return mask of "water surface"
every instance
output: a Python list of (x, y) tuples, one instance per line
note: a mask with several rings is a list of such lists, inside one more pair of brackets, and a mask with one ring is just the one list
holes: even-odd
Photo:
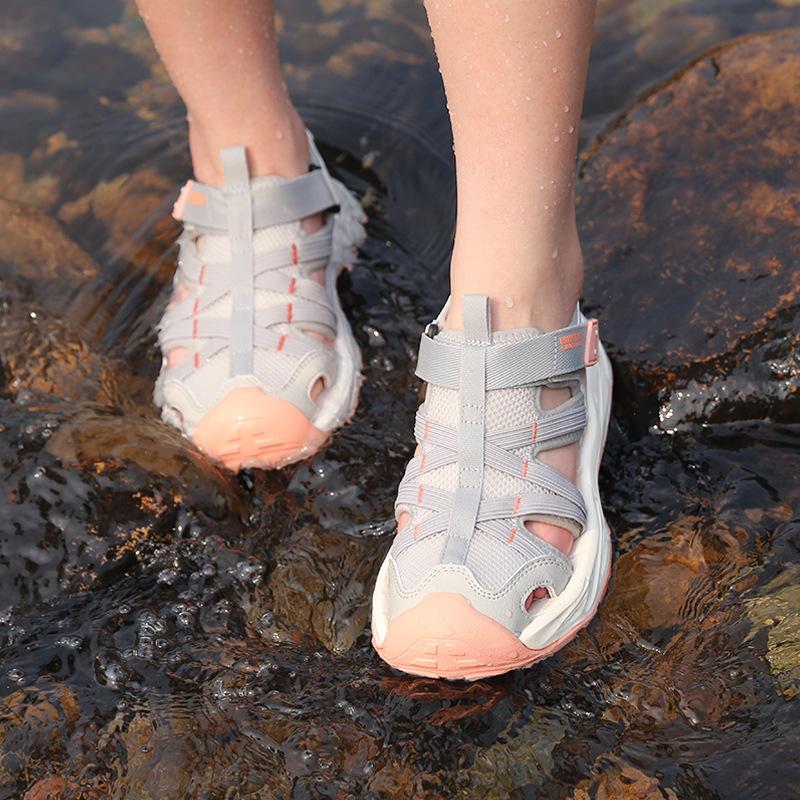
[(602, 490), (618, 553), (608, 596), (596, 620), (557, 656), (529, 670), (469, 685), (403, 677), (382, 664), (369, 646), (369, 594), (394, 530), (391, 505), (410, 449), (418, 386), (411, 376), (417, 336), (444, 297), (453, 218), (452, 155), (442, 91), (422, 10), (410, 0), (325, 0), (284, 3), (281, 25), (289, 86), (337, 175), (362, 196), (370, 216), (368, 241), (342, 293), (365, 358), (367, 381), (357, 417), (314, 460), (283, 471), (225, 475), (160, 421), (149, 400), (159, 361), (153, 328), (168, 298), (178, 230), (168, 215), (176, 188), (189, 174), (182, 110), (130, 4), (109, 0), (6, 0), (0, 9), (0, 403), (2, 492), (0, 506), (0, 798), (9, 798), (645, 798), (788, 798), (799, 794), (797, 739), (800, 642), (800, 427), (798, 414), (800, 137), (800, 7), (788, 0), (606, 0), (600, 3), (583, 129), (578, 202), (589, 267), (584, 305), (600, 317), (616, 373), (615, 413), (602, 472)]

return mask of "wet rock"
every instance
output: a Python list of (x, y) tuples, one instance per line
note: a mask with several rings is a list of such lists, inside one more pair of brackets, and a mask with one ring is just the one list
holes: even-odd
[(2, 292), (6, 303), (0, 318), (0, 357), (4, 389), (14, 396), (31, 392), (37, 395), (49, 395), (62, 400), (87, 400), (129, 409), (140, 408), (148, 404), (152, 394), (152, 384), (150, 380), (129, 374), (128, 366), (98, 352), (87, 344), (65, 320), (55, 318), (45, 310), (26, 311), (25, 298), (12, 292)]
[(149, 167), (132, 174), (123, 174), (110, 181), (101, 181), (91, 192), (76, 200), (63, 205), (59, 211), (59, 219), (72, 226), (90, 215), (104, 224), (108, 232), (107, 248), (116, 255), (128, 253), (141, 247), (143, 243), (158, 236), (159, 232), (153, 224), (155, 218), (164, 217), (162, 224), (170, 232), (176, 230), (166, 213), (175, 195), (175, 184)]
[(580, 173), (579, 210), (589, 271), (585, 294), (588, 309), (602, 318), (603, 335), (615, 358), (622, 414), (632, 425), (658, 424), (671, 431), (689, 419), (771, 415), (787, 419), (800, 408), (798, 346), (800, 332), (800, 244), (795, 234), (800, 204), (800, 161), (790, 157), (800, 136), (800, 85), (797, 80), (796, 58), (800, 33), (785, 31), (738, 42), (706, 56), (624, 114), (583, 157)]
[[(158, 574), (165, 566), (159, 550), (173, 541), (187, 506), (202, 527), (208, 523), (221, 533), (243, 512), (243, 500), (235, 483), (188, 446), (175, 431), (154, 422), (87, 405), (43, 403), (23, 407), (6, 403), (0, 410), (5, 435), (0, 441), (0, 455), (7, 467), (0, 513), (0, 547), (4, 555), (0, 570), (0, 589), (4, 607), (25, 607), (71, 594), (143, 569)], [(13, 638), (13, 633), (0, 629), (0, 638)]]
[(284, 622), (313, 634), (325, 647), (334, 652), (345, 652), (351, 648), (355, 640), (367, 627), (373, 577), (382, 561), (384, 550), (373, 538), (358, 539), (308, 525), (298, 530), (288, 539), (280, 544), (275, 554), (276, 563), (268, 582), (272, 600), (272, 610)]
[(78, 409), (76, 414), (59, 426), (47, 443), (47, 451), (65, 463), (76, 463), (90, 467), (99, 474), (122, 465), (133, 465), (174, 485), (176, 501), (183, 497), (210, 510), (223, 509), (228, 505), (238, 511), (241, 504), (241, 495), (233, 475), (212, 463), (198, 451), (173, 427), (150, 418), (121, 415), (115, 411), (87, 405)]
[(65, 779), (58, 775), (50, 775), (35, 783), (26, 793), (23, 800), (57, 800), (63, 796), (63, 792), (67, 787), (67, 783)]
[(67, 748), (81, 714), (75, 694), (67, 686), (56, 684), (41, 688), (27, 688), (8, 694), (0, 705), (0, 790), (7, 796), (21, 797), (27, 790), (32, 798), (46, 798), (54, 792), (57, 782), (52, 774), (55, 765), (62, 763), (68, 758)]
[(692, 595), (697, 585), (702, 585), (709, 571), (702, 535), (703, 523), (700, 518), (683, 518), (663, 532), (656, 532), (631, 550), (619, 557), (615, 565), (614, 586), (604, 606), (603, 618), (622, 620), (646, 639), (655, 630), (680, 625), (686, 615), (695, 611), (687, 602), (687, 597)]
[(45, 174), (26, 181), (24, 160), (19, 153), (0, 153), (0, 197), (36, 207), (46, 211), (51, 210), (57, 203), (60, 191), (59, 179), (50, 174)]
[(752, 640), (762, 631), (766, 631), (767, 645), (765, 655), (780, 692), (788, 700), (794, 699), (800, 692), (800, 567), (795, 564), (789, 565), (769, 583), (758, 591), (757, 595), (747, 601), (747, 613), (754, 627), (747, 639)]
[(598, 775), (590, 782), (588, 781), (577, 787), (572, 795), (572, 800), (678, 800), (678, 796), (672, 789), (661, 786), (659, 780), (643, 772), (631, 764), (614, 755), (600, 758), (595, 768)]
[(148, 122), (156, 122), (169, 115), (179, 102), (179, 98), (173, 86), (166, 77), (162, 76), (158, 78), (148, 78), (138, 83), (130, 89), (127, 95), (127, 102), (139, 117)]
[(512, 795), (514, 791), (524, 788), (527, 793), (542, 787), (553, 770), (554, 765), (553, 752), (565, 735), (567, 728), (557, 715), (542, 712), (534, 715), (489, 747), (478, 750), (473, 764), (468, 768), (466, 778), (467, 792), (455, 796), (485, 798), (489, 800), (501, 800)]
[(73, 283), (83, 281), (98, 274), (98, 267), (89, 255), (67, 236), (58, 222), (35, 208), (5, 199), (0, 198), (0, 263), (16, 277), (23, 277), (31, 281), (43, 284), (47, 281), (58, 283), (66, 281)]

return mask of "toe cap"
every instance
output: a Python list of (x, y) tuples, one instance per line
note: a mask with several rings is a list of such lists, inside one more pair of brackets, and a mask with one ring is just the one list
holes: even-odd
[(257, 388), (239, 388), (232, 391), (203, 418), (195, 429), (192, 438), (196, 445), (207, 454), (233, 470), (249, 467), (269, 468), (280, 467), (316, 453), (329, 436), (316, 428), (300, 410), (287, 400), (269, 395)]

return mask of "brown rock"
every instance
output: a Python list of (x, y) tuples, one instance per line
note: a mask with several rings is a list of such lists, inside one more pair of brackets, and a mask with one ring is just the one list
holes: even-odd
[[(800, 321), (792, 311), (800, 300), (800, 240), (796, 235), (800, 202), (800, 159), (790, 157), (800, 139), (800, 73), (797, 66), (800, 32), (791, 30), (741, 40), (714, 51), (629, 110), (583, 155), (580, 173), (579, 208), (589, 270), (585, 294), (590, 310), (602, 318), (603, 334), (617, 360), (623, 400), (629, 395), (654, 398), (662, 387), (673, 398), (688, 387), (700, 399), (676, 416), (707, 415), (722, 403), (721, 395), (737, 400), (760, 403), (758, 415), (775, 408), (781, 414), (781, 402), (796, 395), (800, 366), (793, 357)], [(737, 369), (742, 374), (736, 384), (723, 383)]]
[(575, 800), (592, 797), (596, 800), (665, 800), (677, 800), (677, 796), (670, 788), (662, 789), (657, 779), (647, 774), (616, 756), (608, 756), (598, 760), (601, 765), (589, 791), (579, 787), (574, 796)]
[(752, 640), (762, 630), (767, 630), (767, 650), (765, 655), (780, 692), (786, 700), (794, 699), (800, 692), (800, 565), (791, 564), (747, 602), (747, 613), (754, 626), (747, 639)]
[(225, 495), (235, 508), (241, 496), (233, 476), (211, 463), (172, 427), (151, 418), (130, 415), (123, 418), (116, 414), (86, 407), (72, 419), (60, 426), (48, 441), (47, 450), (63, 462), (72, 462), (93, 467), (97, 473), (122, 464), (135, 464), (143, 470), (159, 477), (159, 483), (163, 484), (164, 479), (172, 479), (183, 495), (193, 502), (213, 505), (215, 494)]
[(136, 410), (149, 404), (152, 393), (152, 383), (148, 379), (129, 374), (129, 365), (119, 364), (88, 346), (67, 322), (52, 316), (46, 311), (28, 312), (22, 299), (14, 298), (0, 328), (0, 361), (2, 365), (5, 390), (15, 395), (25, 391), (52, 395), (64, 400), (86, 400)]
[(377, 546), (374, 538), (359, 539), (314, 527), (305, 527), (297, 531), (284, 543), (277, 555), (277, 564), (269, 579), (273, 610), (281, 620), (313, 633), (330, 651), (346, 652), (367, 625), (372, 583), (385, 550)]
[(142, 228), (147, 228), (147, 237), (153, 237), (152, 223), (155, 217), (165, 216), (166, 209), (175, 194), (175, 186), (170, 180), (149, 168), (145, 168), (135, 173), (120, 175), (112, 180), (99, 183), (91, 192), (76, 200), (62, 205), (58, 215), (61, 220), (72, 225), (85, 216), (90, 215), (107, 225), (109, 237), (105, 247), (116, 253), (141, 246)]
[(67, 787), (67, 783), (65, 779), (58, 775), (51, 775), (38, 781), (25, 793), (24, 800), (56, 800), (61, 797), (64, 791)]
[(34, 281), (44, 283), (48, 280), (79, 282), (94, 276), (100, 271), (94, 261), (66, 235), (58, 222), (35, 208), (0, 198), (0, 261), (13, 269), (15, 273)]
[(48, 211), (55, 206), (59, 198), (60, 186), (58, 179), (49, 174), (44, 174), (26, 181), (24, 161), (19, 153), (0, 153), (0, 197), (36, 207)]
[(688, 518), (680, 521), (660, 536), (653, 536), (644, 540), (617, 560), (615, 567), (614, 585), (604, 605), (602, 619), (611, 621), (625, 619), (625, 626), (646, 637), (652, 630), (680, 624), (686, 612), (686, 599), (696, 581), (701, 583), (708, 570), (702, 538), (699, 533), (702, 528), (702, 519)]

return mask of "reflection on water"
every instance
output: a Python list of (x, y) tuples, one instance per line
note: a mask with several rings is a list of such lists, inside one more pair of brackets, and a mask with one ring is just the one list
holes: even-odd
[(610, 591), (597, 620), (560, 654), (531, 670), (466, 686), (402, 677), (383, 666), (369, 647), (368, 603), (372, 582), (393, 533), (390, 507), (410, 447), (416, 388), (410, 369), (419, 330), (443, 299), (453, 215), (451, 151), (442, 95), (422, 10), (409, 0), (304, 0), (286, 7), (281, 23), (289, 83), (339, 176), (362, 195), (371, 215), (369, 243), (342, 293), (364, 353), (368, 378), (358, 415), (315, 460), (280, 473), (223, 474), (159, 421), (149, 401), (158, 361), (153, 329), (168, 296), (177, 230), (166, 213), (188, 170), (181, 111), (130, 5), (111, 0), (7, 0), (0, 9), (0, 309), (2, 502), (0, 506), (0, 798), (438, 797), (693, 798), (790, 797), (798, 786), (796, 697), (800, 681), (798, 345), (800, 341), (798, 246), (800, 99), (797, 33), (761, 33), (800, 23), (800, 7), (786, 0), (601, 0), (586, 108), (579, 203), (590, 266), (585, 303), (602, 317), (617, 376), (616, 415), (603, 468), (604, 497), (619, 549)]

